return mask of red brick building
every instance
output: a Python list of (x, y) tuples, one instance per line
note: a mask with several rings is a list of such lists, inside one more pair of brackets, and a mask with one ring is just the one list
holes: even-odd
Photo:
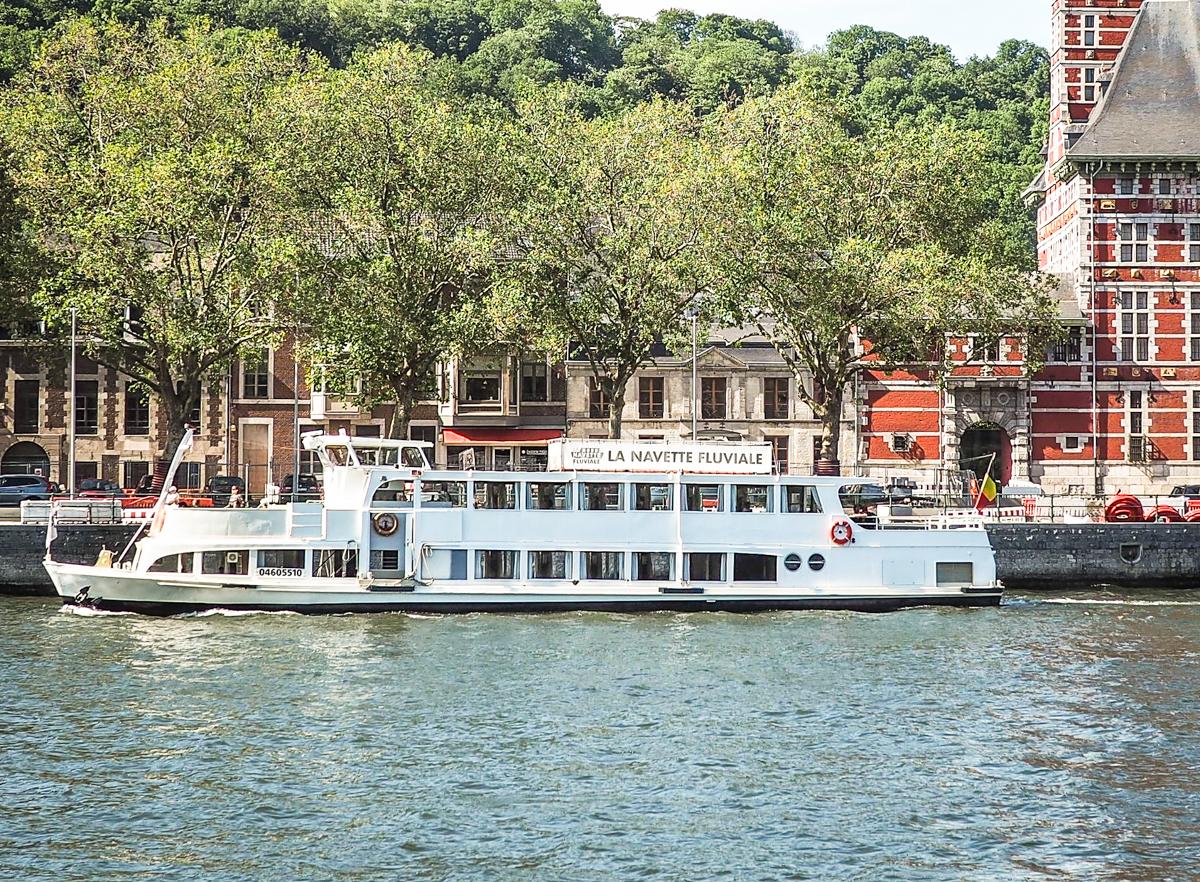
[[(1149, 493), (1200, 479), (1200, 0), (1055, 0), (1052, 6), (1051, 109), (1045, 167), (1026, 194), (1037, 211), (1039, 265), (1059, 278), (1061, 310), (1069, 335), (1035, 377), (1025, 376), (1020, 341), (1012, 339), (955, 371), (940, 391), (926, 376), (867, 374), (860, 393), (863, 465), (871, 469), (930, 470), (996, 451), (1001, 478), (1032, 479), (1053, 492), (1110, 493), (1118, 489)], [(957, 345), (959, 358), (970, 342)]]

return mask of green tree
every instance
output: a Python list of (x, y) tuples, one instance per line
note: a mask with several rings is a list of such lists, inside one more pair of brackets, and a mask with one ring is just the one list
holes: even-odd
[(224, 375), (235, 357), (257, 351), (272, 342), (277, 329), (276, 314), (293, 277), (294, 260), (281, 183), (287, 158), (277, 92), (302, 69), (298, 54), (270, 34), (234, 34), (195, 27), (174, 39), (160, 22), (143, 32), (115, 23), (100, 25), (85, 19), (68, 23), (6, 94), (0, 114), (0, 135), (12, 145), (17, 200), (54, 271), (44, 278), (35, 301), (49, 323), (62, 329), (75, 308), (88, 353), (97, 361), (128, 375), (157, 396), (166, 409), (167, 427), (160, 440), (164, 454), (174, 448), (206, 382)]
[(627, 387), (637, 370), (650, 361), (655, 343), (679, 333), (690, 308), (703, 306), (702, 297), (716, 283), (714, 253), (720, 246), (711, 233), (714, 158), (697, 134), (695, 118), (685, 107), (656, 100), (638, 106), (625, 114), (589, 120), (560, 92), (524, 104), (518, 118), (525, 138), (524, 177), (530, 184), (517, 241), (523, 259), (520, 266), (530, 314), (538, 316), (551, 340), (563, 345), (570, 341), (577, 356), (587, 360), (594, 380), (607, 398), (610, 437), (619, 438)]
[(799, 88), (744, 105), (715, 124), (729, 152), (727, 214), (730, 303), (751, 302), (747, 316), (774, 345), (796, 374), (798, 394), (822, 423), (822, 460), (839, 461), (840, 423), (847, 386), (865, 359), (886, 367), (948, 360), (947, 337), (971, 333), (989, 341), (1014, 332), (1026, 335), (1031, 366), (1057, 327), (1057, 307), (1044, 281), (1011, 260), (1006, 228), (992, 219), (988, 197), (989, 155), (982, 136), (947, 125), (883, 127), (860, 134), (847, 132), (847, 121), (835, 106), (807, 99)]
[(415, 403), (427, 395), (439, 361), (497, 342), (503, 310), (495, 282), (504, 220), (512, 198), (514, 169), (503, 125), (494, 118), (464, 110), (450, 73), (426, 53), (397, 43), (358, 57), (345, 71), (332, 72), (319, 83), (302, 83), (287, 99), (288, 112), (295, 115), (305, 164), (300, 186), (308, 196), (313, 229), (318, 232), (306, 261), (311, 286), (302, 305), (309, 358), (326, 368), (326, 381), (347, 391), (351, 379), (359, 381), (359, 403), (395, 405), (389, 435), (403, 438)]

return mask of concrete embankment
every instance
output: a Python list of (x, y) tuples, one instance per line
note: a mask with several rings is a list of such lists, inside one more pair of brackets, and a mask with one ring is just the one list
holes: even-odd
[[(996, 553), (999, 576), (1009, 588), (1027, 590), (1072, 590), (1107, 585), (1125, 589), (1200, 588), (1200, 524), (1005, 524), (990, 525), (987, 529)], [(53, 589), (41, 563), (44, 556), (45, 527), (33, 525), (0, 525), (0, 593), (53, 595)], [(125, 525), (62, 526), (52, 548), (53, 559), (76, 563), (92, 563), (103, 546), (119, 553), (137, 528)]]
[[(46, 526), (42, 525), (0, 524), (0, 594), (54, 595), (54, 589), (42, 564), (45, 553)], [(119, 554), (137, 529), (134, 525), (84, 525), (60, 526), (51, 550), (53, 559), (70, 563), (93, 563), (103, 546)]]
[(1060, 590), (1085, 589), (1102, 585), (1128, 589), (1200, 588), (1200, 524), (1124, 524), (1106, 523), (1102, 524), (1001, 524), (988, 526), (988, 531), (996, 556), (999, 575), (1009, 589)]

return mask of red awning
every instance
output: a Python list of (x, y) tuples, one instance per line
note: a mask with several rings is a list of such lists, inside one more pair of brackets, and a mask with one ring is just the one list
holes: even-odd
[(511, 444), (541, 444), (563, 437), (562, 430), (554, 429), (486, 428), (474, 428), (461, 427), (444, 429), (443, 434), (444, 443), (448, 445), (467, 445), (490, 444), (498, 445)]

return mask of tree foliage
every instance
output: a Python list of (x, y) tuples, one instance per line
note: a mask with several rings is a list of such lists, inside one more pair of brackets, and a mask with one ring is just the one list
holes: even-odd
[(689, 310), (703, 306), (702, 297), (716, 282), (718, 242), (711, 224), (716, 162), (699, 135), (694, 117), (683, 107), (658, 100), (647, 102), (622, 115), (588, 120), (563, 93), (545, 95), (521, 107), (518, 121), (524, 136), (524, 177), (529, 183), (519, 226), (520, 271), (530, 315), (536, 315), (551, 340), (572, 345), (575, 357), (585, 360), (608, 402), (609, 435), (619, 438), (626, 388), (637, 370), (649, 362), (656, 343), (677, 333)]
[(861, 132), (829, 102), (816, 102), (796, 88), (746, 103), (714, 124), (731, 164), (726, 216), (731, 307), (750, 301), (746, 314), (794, 369), (800, 396), (823, 424), (822, 458), (836, 462), (844, 394), (865, 350), (882, 367), (947, 359), (947, 335), (976, 335), (989, 341), (1014, 332), (1027, 335), (1030, 354), (1037, 353), (1056, 324), (1056, 306), (1043, 281), (1008, 256), (1008, 232), (992, 215), (988, 191), (987, 147), (982, 137), (947, 123), (874, 127)]
[(355, 389), (360, 403), (396, 404), (390, 435), (404, 437), (415, 401), (427, 396), (438, 363), (456, 354), (495, 344), (501, 325), (496, 282), (503, 224), (513, 197), (513, 165), (503, 124), (495, 118), (462, 110), (451, 80), (426, 52), (397, 44), (358, 57), (347, 70), (298, 84), (286, 100), (287, 111), (297, 119), (295, 148), (301, 170), (297, 185), (306, 202), (310, 245), (306, 258), (306, 293), (299, 312), (310, 360), (324, 366), (332, 388)]
[(74, 308), (90, 356), (126, 374), (157, 396), (168, 413), (164, 449), (171, 450), (206, 381), (222, 378), (236, 356), (257, 351), (274, 340), (277, 308), (292, 285), (294, 257), (283, 197), (285, 171), (278, 91), (301, 70), (297, 53), (269, 33), (236, 34), (193, 27), (175, 39), (157, 24), (143, 32), (113, 22), (102, 26), (83, 19), (69, 24), (7, 93), (0, 118), (0, 136), (11, 145), (18, 202), (51, 269), (42, 279), (34, 302), (52, 326), (65, 327)]

